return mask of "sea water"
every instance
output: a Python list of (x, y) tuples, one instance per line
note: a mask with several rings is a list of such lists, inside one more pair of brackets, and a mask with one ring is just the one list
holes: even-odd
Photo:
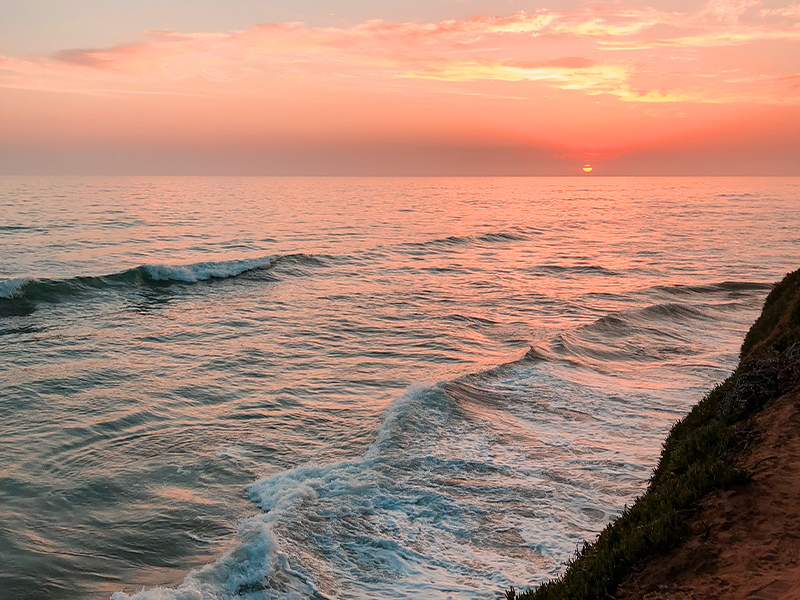
[(528, 587), (563, 572), (565, 562), (643, 491), (670, 426), (735, 366), (742, 337), (757, 315), (772, 283), (800, 265), (800, 179), (566, 178), (499, 179), (219, 178), (27, 178), (0, 178), (0, 598), (210, 599), (492, 598), (509, 586)]

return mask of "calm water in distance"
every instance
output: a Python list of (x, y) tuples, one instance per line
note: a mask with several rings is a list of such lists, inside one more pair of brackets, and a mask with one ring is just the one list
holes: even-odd
[(28, 178), (0, 178), (0, 587), (4, 598), (243, 599), (490, 598), (508, 586), (527, 587), (559, 573), (580, 542), (592, 538), (643, 490), (669, 427), (734, 367), (743, 335), (758, 314), (771, 284), (800, 266), (800, 180), (784, 178), (540, 178), (522, 179), (242, 178)]

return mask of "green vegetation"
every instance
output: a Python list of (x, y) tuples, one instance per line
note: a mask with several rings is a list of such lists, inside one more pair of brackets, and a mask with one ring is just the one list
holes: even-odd
[(588, 600), (610, 598), (623, 578), (647, 557), (668, 550), (686, 534), (687, 517), (699, 499), (712, 491), (726, 488), (746, 480), (746, 474), (736, 467), (736, 456), (741, 447), (740, 422), (759, 410), (770, 400), (782, 395), (800, 380), (800, 270), (787, 275), (768, 296), (762, 313), (745, 338), (738, 368), (727, 380), (709, 393), (685, 418), (674, 425), (664, 444), (660, 461), (653, 474), (646, 493), (604, 530), (593, 544), (585, 544), (570, 563), (564, 575), (533, 590), (518, 592), (513, 589), (506, 592), (508, 600)]
[(742, 348), (742, 361), (753, 359), (770, 352), (784, 352), (800, 339), (800, 270), (787, 275), (781, 282), (776, 285), (767, 298), (761, 315), (754, 324), (746, 336)]

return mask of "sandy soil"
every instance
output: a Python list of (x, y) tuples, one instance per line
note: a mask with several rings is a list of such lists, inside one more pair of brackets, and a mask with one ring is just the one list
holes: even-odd
[(753, 478), (748, 483), (731, 490), (712, 494), (704, 500), (691, 519), (691, 536), (669, 554), (651, 559), (642, 570), (630, 577), (614, 596), (617, 600), (800, 599), (800, 392), (780, 397), (745, 425), (748, 443), (741, 458), (741, 465)]

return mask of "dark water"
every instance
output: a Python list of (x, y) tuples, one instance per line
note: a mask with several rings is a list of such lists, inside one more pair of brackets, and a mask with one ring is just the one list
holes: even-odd
[(642, 491), (670, 425), (734, 366), (743, 334), (757, 315), (771, 283), (800, 265), (800, 179), (466, 179), (2, 178), (0, 184), (0, 586), (3, 598), (323, 598), (488, 598), (508, 585), (527, 586), (558, 573), (579, 543), (592, 537)]

